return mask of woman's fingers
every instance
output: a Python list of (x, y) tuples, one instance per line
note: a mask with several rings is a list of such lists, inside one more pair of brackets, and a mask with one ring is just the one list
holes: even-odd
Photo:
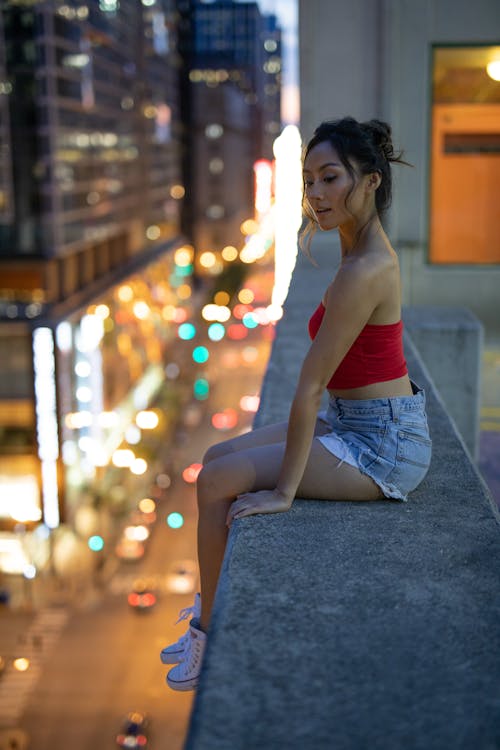
[(273, 491), (265, 490), (260, 491), (245, 493), (237, 497), (230, 507), (227, 516), (226, 523), (229, 527), (233, 519), (240, 518), (259, 513), (275, 513), (284, 511), (289, 509), (289, 505), (284, 501), (283, 497)]
[[(243, 517), (244, 515), (248, 515), (252, 513), (251, 507), (246, 504), (244, 498), (240, 497), (233, 502), (229, 509), (226, 521), (226, 525), (230, 526), (231, 522), (234, 518)], [(248, 513), (249, 507), (250, 509), (250, 513)]]

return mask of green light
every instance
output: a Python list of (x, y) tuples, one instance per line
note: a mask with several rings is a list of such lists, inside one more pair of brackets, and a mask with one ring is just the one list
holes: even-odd
[(190, 265), (184, 266), (177, 266), (176, 264), (175, 271), (176, 275), (182, 277), (190, 276), (193, 271), (193, 266), (191, 263)]
[(220, 341), (225, 335), (225, 327), (221, 323), (217, 322), (210, 325), (208, 329), (208, 334), (209, 338), (213, 341)]
[(178, 336), (183, 340), (189, 340), (195, 337), (196, 333), (196, 329), (194, 325), (190, 323), (184, 323), (179, 326), (178, 331)]
[(207, 348), (203, 346), (197, 346), (193, 351), (192, 356), (193, 360), (197, 363), (203, 363), (207, 361), (209, 357), (209, 353)]
[(251, 329), (255, 328), (259, 325), (256, 317), (253, 313), (249, 312), (247, 312), (243, 317), (242, 321), (245, 327)]
[(102, 537), (98, 535), (94, 535), (88, 538), (88, 547), (93, 551), (101, 551), (104, 546), (104, 541)]
[(203, 400), (207, 398), (209, 394), (209, 384), (207, 380), (203, 378), (200, 378), (195, 381), (193, 389), (194, 395), (198, 400)]
[(167, 517), (167, 524), (170, 528), (177, 529), (182, 527), (184, 523), (184, 519), (181, 513), (175, 512), (171, 512)]

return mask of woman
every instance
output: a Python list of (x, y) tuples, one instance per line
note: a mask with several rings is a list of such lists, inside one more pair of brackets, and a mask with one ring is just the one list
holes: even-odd
[[(201, 594), (182, 616), (194, 615), (187, 633), (176, 643), (161, 652), (162, 663), (176, 664), (166, 677), (170, 688), (188, 691), (197, 686), (211, 609), (231, 521), (259, 513), (287, 512), (295, 497), (331, 500), (367, 501), (391, 498), (404, 501), (427, 473), (431, 451), (423, 391), (409, 380), (402, 343), (401, 298), (398, 260), (380, 221), (391, 200), (391, 162), (405, 163), (394, 153), (389, 125), (376, 120), (362, 124), (351, 118), (321, 123), (307, 146), (304, 157), (304, 212), (309, 221), (305, 234), (317, 229), (339, 231), (342, 255), (340, 266), (309, 323), (312, 343), (303, 363), (288, 422), (265, 427), (209, 448), (197, 484), (199, 513), (198, 542)], [(330, 400), (327, 412), (318, 413), (324, 388), (329, 390)]]

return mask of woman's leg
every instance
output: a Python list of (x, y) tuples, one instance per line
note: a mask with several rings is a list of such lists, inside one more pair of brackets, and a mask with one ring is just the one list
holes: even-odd
[[(285, 448), (284, 441), (240, 449), (235, 452), (230, 451), (210, 460), (199, 473), (197, 486), (199, 515), (198, 526), (198, 555), (200, 570), (202, 611), (200, 621), (201, 630), (207, 629), (226, 544), (228, 531), (226, 520), (229, 507), (238, 494), (264, 489), (273, 489), (277, 483)], [(297, 492), (297, 497), (318, 499), (363, 501), (380, 499), (384, 496), (373, 480), (346, 463), (342, 463), (315, 438), (302, 480)]]
[(203, 465), (217, 458), (219, 458), (227, 454), (254, 447), (284, 442), (286, 438), (287, 422), (280, 422), (258, 428), (229, 439), (216, 443), (208, 448), (203, 459)]
[[(203, 459), (203, 465), (215, 459), (228, 454), (251, 448), (284, 442), (286, 438), (288, 422), (284, 421), (257, 428), (243, 434), (215, 444), (208, 448)], [(329, 429), (328, 425), (320, 419), (317, 419), (315, 430), (315, 435), (319, 435), (327, 433)]]

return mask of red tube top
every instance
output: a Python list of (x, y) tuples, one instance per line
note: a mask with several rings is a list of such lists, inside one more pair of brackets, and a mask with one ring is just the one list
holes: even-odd
[[(382, 325), (373, 325), (367, 324), (362, 330), (341, 362), (327, 385), (328, 389), (351, 389), (398, 378), (407, 374), (407, 365), (404, 357), (402, 336), (403, 330), (403, 321), (394, 324)], [(309, 320), (309, 334), (313, 340), (318, 331), (325, 313), (325, 305), (321, 302)]]

